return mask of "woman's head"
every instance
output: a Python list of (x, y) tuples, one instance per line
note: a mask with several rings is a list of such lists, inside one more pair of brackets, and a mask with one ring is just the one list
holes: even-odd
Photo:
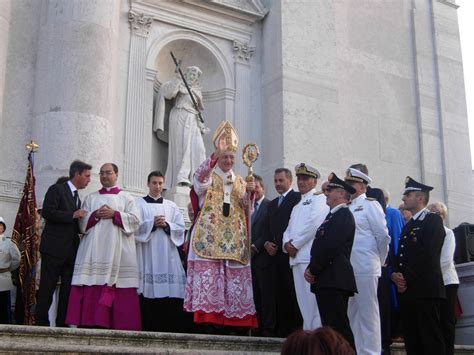
[(281, 354), (284, 355), (351, 355), (356, 354), (347, 341), (338, 333), (329, 327), (322, 327), (312, 331), (299, 330), (292, 333), (286, 340), (283, 345)]

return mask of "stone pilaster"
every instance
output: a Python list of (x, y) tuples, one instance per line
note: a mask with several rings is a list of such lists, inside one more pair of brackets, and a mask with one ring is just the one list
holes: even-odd
[[(251, 92), (250, 88), (251, 84), (251, 73), (250, 62), (255, 49), (255, 47), (249, 45), (249, 43), (244, 43), (234, 39), (233, 46), (235, 65), (235, 90), (236, 92), (234, 110), (234, 126), (239, 136), (240, 140), (239, 148), (242, 148), (245, 144), (250, 143), (249, 139), (252, 128), (251, 105)], [(240, 156), (241, 150), (239, 149), (238, 154), (239, 155), (236, 161), (236, 170), (245, 175), (246, 169), (243, 164)]]
[(129, 16), (131, 34), (128, 79), (127, 104), (126, 115), (125, 134), (124, 176), (123, 181), (124, 187), (131, 191), (142, 192), (145, 179), (149, 172), (151, 139), (152, 125), (152, 121), (147, 113), (146, 104), (147, 100), (146, 69), (146, 45), (148, 33), (154, 19), (141, 14), (130, 11)]

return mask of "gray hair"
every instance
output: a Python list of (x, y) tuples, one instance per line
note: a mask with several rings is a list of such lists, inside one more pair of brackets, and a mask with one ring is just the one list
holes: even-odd
[(432, 203), (427, 207), (432, 213), (434, 209), (438, 211), (438, 213), (443, 220), (447, 217), (448, 211), (447, 207), (444, 203), (440, 202), (433, 202), (435, 203)]

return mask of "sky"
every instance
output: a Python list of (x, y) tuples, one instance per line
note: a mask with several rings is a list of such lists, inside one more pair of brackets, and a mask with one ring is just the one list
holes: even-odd
[(468, 120), (469, 124), (471, 155), (472, 166), (474, 170), (474, 42), (473, 37), (469, 38), (469, 34), (474, 34), (474, 0), (458, 0), (455, 2), (459, 5), (458, 12), (458, 20), (459, 24), (461, 45), (466, 96)]

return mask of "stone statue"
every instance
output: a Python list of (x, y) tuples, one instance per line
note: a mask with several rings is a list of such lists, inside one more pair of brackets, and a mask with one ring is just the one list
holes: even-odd
[[(168, 154), (168, 163), (165, 178), (165, 189), (171, 189), (177, 186), (191, 186), (191, 181), (192, 175), (199, 166), (206, 158), (205, 148), (202, 135), (209, 131), (199, 119), (197, 113), (190, 96), (184, 84), (180, 78), (166, 82), (160, 87), (156, 101), (153, 128), (159, 139), (166, 141), (163, 137), (165, 129), (165, 120), (166, 116), (165, 103), (165, 99), (169, 100), (174, 99), (174, 103), (169, 115), (169, 128), (168, 141), (169, 145)], [(199, 82), (199, 78), (202, 72), (197, 66), (191, 66), (186, 69), (185, 77), (187, 82), (190, 87), (196, 102), (200, 110), (203, 111), (202, 94)]]

